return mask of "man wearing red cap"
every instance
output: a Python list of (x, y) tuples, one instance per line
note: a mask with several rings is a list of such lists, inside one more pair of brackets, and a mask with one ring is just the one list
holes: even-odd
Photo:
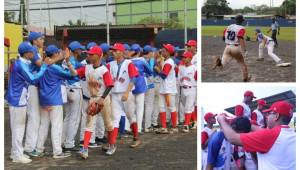
[[(103, 55), (101, 47), (96, 46), (92, 46), (90, 50), (86, 52), (88, 55), (88, 61), (92, 64), (89, 64), (78, 69), (77, 70), (71, 69), (72, 75), (77, 75), (81, 78), (86, 78), (89, 88), (90, 98), (89, 103), (89, 107), (97, 103), (99, 107), (99, 111), (101, 111), (104, 122), (105, 127), (108, 132), (109, 141), (108, 142), (109, 144), (113, 144), (111, 138), (113, 136), (114, 130), (111, 118), (112, 117), (111, 112), (111, 105), (110, 96), (108, 95), (113, 87), (114, 83), (111, 75), (107, 67), (101, 64), (101, 60)], [(96, 121), (96, 116), (88, 113), (86, 125), (86, 129), (84, 133), (84, 137), (83, 146), (80, 151), (81, 158), (88, 159), (88, 147), (92, 134), (92, 130), (94, 128)], [(69, 68), (71, 65), (69, 63)], [(88, 111), (89, 113), (89, 108)]]
[(269, 109), (262, 111), (268, 113), (267, 120), (267, 128), (258, 130), (253, 132), (239, 134), (234, 131), (229, 125), (226, 121), (225, 116), (221, 115), (217, 117), (217, 119), (226, 137), (231, 143), (236, 145), (243, 146), (244, 150), (251, 152), (257, 152), (258, 168), (260, 170), (292, 170), (296, 169), (296, 136), (295, 131), (288, 126), (293, 116), (293, 106), (289, 103), (285, 101), (279, 101), (272, 104), (272, 105)]
[(171, 115), (171, 119), (172, 125), (171, 133), (174, 132), (178, 132), (177, 123), (177, 113), (175, 104), (177, 91), (176, 80), (175, 65), (174, 61), (171, 57), (171, 55), (173, 55), (175, 50), (173, 45), (169, 44), (164, 44), (161, 53), (165, 60), (161, 62), (162, 67), (155, 66), (155, 70), (159, 73), (159, 75), (162, 79), (159, 92), (160, 92), (159, 98), (159, 102), (160, 118), (162, 128), (157, 132), (160, 133), (164, 134), (169, 133), (166, 122), (166, 106), (169, 111), (170, 111)]
[(244, 97), (243, 102), (235, 107), (235, 114), (237, 117), (244, 116), (250, 119), (251, 115), (251, 110), (249, 106), (255, 97), (252, 91), (247, 91), (244, 93)]
[(257, 109), (252, 112), (251, 117), (251, 119), (254, 123), (255, 121), (257, 125), (263, 128), (266, 126), (265, 121), (265, 117), (262, 112), (262, 111), (264, 107), (265, 106), (267, 105), (265, 100), (260, 99), (260, 100), (257, 101)]
[(216, 122), (215, 116), (216, 118), (217, 114), (214, 114), (210, 112), (209, 112), (205, 114), (204, 119), (207, 123), (206, 128), (205, 126), (201, 133), (201, 139), (202, 157), (202, 169), (204, 170), (206, 169), (207, 161), (207, 151), (208, 141), (209, 139), (215, 131), (214, 129), (213, 131), (213, 126)]
[(178, 76), (180, 88), (182, 89), (182, 92), (180, 97), (182, 103), (184, 107), (185, 119), (183, 130), (183, 132), (189, 132), (189, 127), (191, 119), (192, 114), (194, 110), (194, 106), (196, 97), (197, 72), (197, 68), (196, 66), (191, 64), (191, 62), (193, 55), (191, 52), (184, 52), (183, 57), (183, 59), (184, 65), (180, 65), (179, 68)]
[(186, 44), (187, 50), (188, 51), (192, 53), (193, 55), (191, 62), (193, 65), (197, 65), (197, 41), (193, 40), (189, 40)]

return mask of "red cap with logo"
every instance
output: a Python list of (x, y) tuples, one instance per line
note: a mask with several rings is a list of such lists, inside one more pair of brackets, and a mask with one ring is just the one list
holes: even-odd
[(217, 114), (214, 114), (210, 112), (209, 112), (205, 114), (204, 119), (206, 122), (211, 118), (213, 118), (217, 116)]
[(85, 52), (88, 54), (93, 54), (91, 55), (97, 54), (95, 55), (101, 56), (103, 53), (101, 48), (97, 46), (94, 46), (90, 48), (91, 49)]
[(116, 43), (110, 48), (114, 50), (123, 51), (121, 52), (125, 51), (125, 48), (123, 44), (119, 43)]
[(280, 114), (281, 115), (291, 117), (293, 113), (293, 106), (289, 103), (286, 101), (278, 101), (274, 103), (273, 103), (270, 108), (263, 111), (264, 112), (268, 112), (272, 111)]
[(244, 93), (244, 97), (247, 97), (245, 96), (256, 98), (253, 93), (252, 91), (247, 91)]
[(175, 50), (174, 46), (170, 44), (163, 44), (163, 46), (171, 55), (174, 54)]
[(193, 54), (191, 52), (185, 51), (187, 52), (184, 52), (182, 56), (185, 58), (193, 58)]
[(189, 40), (186, 44), (188, 46), (192, 46), (196, 47), (197, 45), (197, 41), (193, 40)]
[(257, 105), (266, 106), (267, 105), (265, 100), (260, 99), (260, 100), (257, 101)]

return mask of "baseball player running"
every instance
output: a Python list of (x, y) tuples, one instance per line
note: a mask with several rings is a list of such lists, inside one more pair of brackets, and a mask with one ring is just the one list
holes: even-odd
[(242, 25), (245, 20), (244, 19), (242, 15), (238, 15), (234, 18), (236, 23), (229, 26), (224, 30), (223, 35), (223, 39), (225, 42), (226, 46), (224, 50), (223, 55), (221, 59), (217, 57), (215, 61), (215, 66), (212, 68), (214, 69), (217, 67), (224, 67), (231, 59), (235, 59), (237, 61), (241, 68), (243, 75), (243, 81), (246, 82), (250, 81), (251, 77), (249, 76), (248, 75), (248, 71), (247, 66), (244, 60), (244, 57), (245, 59), (247, 53), (245, 43), (244, 37), (245, 33), (245, 29)]
[(139, 146), (141, 142), (138, 137), (138, 129), (137, 125), (136, 118), (132, 112), (128, 112), (130, 111), (129, 107), (132, 107), (128, 103), (132, 97), (132, 91), (136, 78), (139, 74), (138, 71), (134, 65), (130, 60), (124, 59), (124, 55), (125, 49), (124, 45), (120, 43), (115, 43), (112, 47), (113, 53), (115, 60), (109, 63), (108, 66), (113, 77), (114, 81), (114, 86), (112, 89), (111, 98), (112, 96), (112, 109), (114, 120), (114, 134), (111, 140), (113, 141), (109, 146), (109, 148), (106, 153), (108, 155), (113, 155), (117, 147), (115, 143), (118, 133), (119, 122), (121, 118), (122, 113), (126, 113), (128, 119), (131, 125), (131, 129), (133, 133), (133, 144), (130, 146), (133, 147)]
[(156, 133), (160, 133), (164, 134), (169, 133), (166, 122), (167, 117), (166, 116), (166, 108), (170, 111), (171, 115), (171, 120), (172, 124), (171, 133), (174, 132), (178, 132), (177, 123), (177, 113), (175, 103), (177, 91), (176, 80), (175, 65), (174, 61), (171, 57), (171, 55), (173, 55), (175, 50), (173, 45), (169, 44), (164, 44), (162, 49), (161, 54), (164, 58), (165, 61), (162, 61), (160, 65), (162, 67), (156, 66), (155, 65), (155, 69), (159, 74), (159, 75), (162, 79), (162, 80), (159, 91), (160, 93), (159, 97), (159, 101), (160, 119), (162, 128)]
[(196, 92), (197, 71), (197, 67), (191, 63), (192, 57), (193, 59), (193, 54), (190, 52), (185, 52), (183, 55), (183, 59), (184, 65), (180, 65), (179, 68), (178, 76), (180, 88), (182, 89), (181, 95), (180, 97), (184, 107), (185, 119), (183, 128), (183, 132), (189, 132), (189, 127), (191, 119), (192, 114), (194, 110), (194, 106), (196, 97), (195, 98)]
[(12, 143), (11, 154), (10, 158), (15, 162), (20, 163), (30, 163), (31, 161), (28, 156), (23, 153), (23, 148), (22, 143), (25, 129), (26, 115), (28, 99), (28, 84), (36, 84), (39, 78), (45, 73), (47, 66), (46, 64), (42, 64), (39, 71), (35, 75), (31, 71), (31, 60), (33, 59), (35, 51), (34, 47), (28, 42), (24, 42), (19, 45), (18, 50), (20, 56), (16, 60), (11, 66), (10, 71), (10, 76), (8, 85), (8, 89), (5, 97), (9, 104), (10, 119), (10, 123), (12, 136)]
[[(103, 55), (102, 49), (97, 46), (92, 46), (90, 50), (86, 52), (88, 55), (88, 60), (90, 64), (80, 68), (76, 70), (72, 69), (73, 75), (77, 75), (81, 78), (86, 78), (89, 85), (89, 90), (91, 97), (89, 101), (89, 105), (87, 111), (87, 117), (86, 128), (84, 136), (83, 146), (80, 151), (81, 158), (88, 159), (88, 146), (91, 138), (93, 126), (96, 119), (95, 115), (101, 112), (104, 120), (104, 123), (108, 132), (109, 144), (113, 145), (111, 138), (114, 132), (114, 130), (111, 118), (111, 105), (109, 93), (113, 87), (113, 81), (112, 76), (106, 66), (101, 64), (101, 60)], [(96, 82), (96, 86), (94, 85)], [(71, 63), (68, 64), (71, 65)]]
[(292, 64), (290, 63), (286, 63), (281, 60), (274, 52), (275, 43), (273, 39), (263, 34), (259, 28), (256, 28), (255, 33), (257, 41), (258, 39), (259, 45), (259, 56), (257, 60), (259, 61), (263, 61), (264, 60), (263, 56), (263, 52), (264, 48), (267, 48), (268, 52), (268, 55), (276, 62), (276, 66), (282, 67), (283, 66), (288, 66)]
[[(72, 79), (73, 77), (69, 71), (65, 70), (62, 65), (56, 64), (52, 64), (54, 65), (49, 66), (46, 71), (44, 75), (40, 78), (39, 83), (39, 96), (41, 108), (41, 122), (39, 130), (38, 140), (37, 145), (37, 153), (43, 153), (45, 148), (44, 145), (46, 141), (48, 134), (48, 130), (51, 122), (51, 134), (53, 153), (53, 158), (57, 159), (71, 156), (71, 153), (63, 153), (61, 144), (63, 139), (61, 137), (63, 129), (63, 103), (62, 87), (63, 81), (68, 79)], [(61, 50), (54, 45), (50, 45), (45, 49), (46, 56), (50, 58), (55, 60), (60, 59), (62, 62), (64, 58), (62, 56)], [(68, 56), (70, 54), (65, 54)]]

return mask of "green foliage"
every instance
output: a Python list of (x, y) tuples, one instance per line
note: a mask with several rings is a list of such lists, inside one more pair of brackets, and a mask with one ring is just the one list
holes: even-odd
[(214, 15), (224, 15), (231, 14), (233, 10), (228, 6), (229, 2), (228, 4), (227, 0), (207, 0), (207, 1), (202, 8), (202, 13), (206, 14), (207, 16)]
[[(175, 18), (165, 20), (165, 22), (164, 27), (170, 29), (183, 29), (184, 26), (181, 24), (179, 19), (175, 17)], [(162, 24), (162, 20), (160, 18), (152, 17), (148, 17), (144, 18), (137, 22), (137, 24)]]

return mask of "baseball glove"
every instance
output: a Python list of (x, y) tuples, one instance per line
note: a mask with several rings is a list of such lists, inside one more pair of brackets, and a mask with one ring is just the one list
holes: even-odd
[(91, 102), (93, 103), (90, 103), (87, 110), (87, 114), (91, 116), (93, 116), (97, 114), (102, 110), (103, 106), (101, 106), (97, 103), (95, 102)]

